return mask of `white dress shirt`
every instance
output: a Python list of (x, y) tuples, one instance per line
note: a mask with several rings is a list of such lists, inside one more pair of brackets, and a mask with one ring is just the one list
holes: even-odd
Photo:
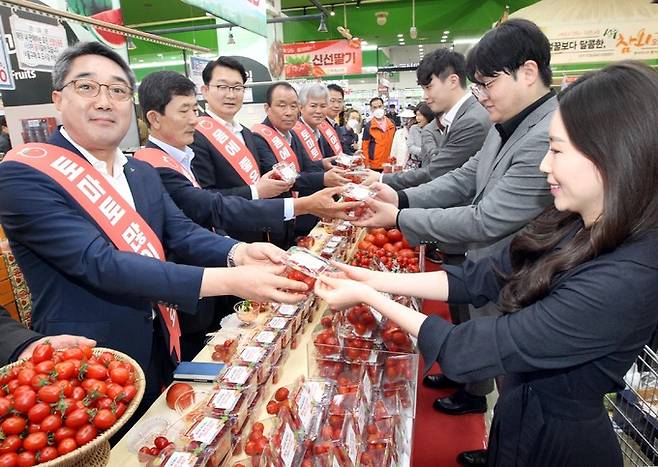
[(124, 173), (124, 166), (127, 164), (128, 160), (121, 150), (117, 148), (113, 163), (112, 175), (109, 174), (106, 162), (98, 159), (87, 150), (75, 142), (62, 126), (60, 132), (91, 164), (110, 184), (124, 199), (132, 208), (136, 208), (131, 190)]
[(453, 121), (457, 113), (461, 107), (469, 98), (472, 94), (470, 92), (466, 92), (449, 111), (445, 112), (440, 119), (441, 124), (444, 126), (444, 134), (448, 134), (449, 128)]
[[(244, 143), (244, 138), (242, 134), (243, 126), (236, 122), (231, 123), (224, 120), (207, 107), (206, 109), (206, 113), (221, 124), (228, 128)], [(295, 218), (294, 209), (294, 198), (284, 198), (284, 221), (290, 220)], [(251, 191), (252, 199), (257, 200), (259, 197), (256, 185), (249, 185)], [(253, 154), (254, 158), (258, 160), (257, 154)], [(176, 157), (173, 153), (172, 156)]]
[(149, 135), (148, 140), (155, 144), (162, 149), (180, 163), (192, 174), (191, 162), (195, 156), (194, 151), (190, 147), (186, 146), (184, 151), (181, 150), (163, 141), (158, 139), (151, 135)]

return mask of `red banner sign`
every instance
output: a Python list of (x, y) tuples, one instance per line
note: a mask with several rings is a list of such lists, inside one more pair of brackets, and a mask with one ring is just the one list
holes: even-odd
[(317, 77), (332, 75), (341, 75), (360, 74), (362, 70), (362, 59), (361, 42), (358, 38), (349, 41), (345, 40), (284, 44), (283, 49), (285, 60), (284, 71), (286, 78)]

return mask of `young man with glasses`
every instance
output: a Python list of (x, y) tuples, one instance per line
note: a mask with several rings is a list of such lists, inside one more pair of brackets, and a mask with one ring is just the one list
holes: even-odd
[[(544, 210), (552, 202), (545, 177), (539, 170), (540, 162), (548, 150), (548, 126), (558, 101), (551, 90), (550, 46), (547, 38), (535, 24), (529, 21), (515, 19), (507, 21), (486, 34), (470, 52), (467, 61), (467, 76), (477, 85), (474, 89), (481, 105), (486, 109), (495, 125), (490, 130), (480, 151), (460, 167), (428, 183), (398, 192), (383, 184), (372, 185), (379, 190), (380, 200), (372, 201), (370, 215), (356, 224), (367, 226), (398, 226), (412, 245), (424, 242), (436, 243), (440, 248), (463, 247), (471, 261), (487, 256)], [(493, 381), (487, 381), (480, 384), (470, 384), (450, 397), (436, 400), (434, 406), (437, 410), (452, 414), (485, 412), (487, 408), (485, 395), (493, 390)], [(478, 309), (470, 308), (471, 317), (496, 314), (496, 308), (486, 306)], [(445, 378), (434, 378), (436, 383), (445, 383)]]
[[(272, 265), (284, 252), (269, 244), (248, 244), (215, 234), (195, 224), (178, 209), (167, 194), (156, 171), (146, 163), (125, 156), (118, 147), (131, 122), (135, 78), (130, 68), (116, 52), (97, 42), (75, 44), (62, 52), (53, 69), (53, 100), (64, 125), (50, 138), (48, 146), (30, 143), (11, 150), (0, 166), (0, 217), (12, 250), (30, 288), (33, 303), (32, 324), (35, 331), (45, 334), (69, 333), (88, 337), (102, 346), (125, 352), (139, 363), (146, 375), (146, 391), (140, 410), (145, 410), (171, 380), (174, 361), (180, 361), (180, 337), (179, 312), (195, 313), (199, 297), (235, 295), (259, 301), (297, 302), (302, 296), (282, 290), (300, 291), (298, 283), (280, 276), (284, 266)], [(171, 256), (177, 256), (179, 263), (165, 261)]]

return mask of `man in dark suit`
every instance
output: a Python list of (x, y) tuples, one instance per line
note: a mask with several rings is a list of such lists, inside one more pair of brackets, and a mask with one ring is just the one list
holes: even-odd
[(36, 346), (47, 341), (55, 348), (63, 348), (72, 347), (83, 345), (92, 347), (96, 345), (95, 341), (84, 337), (68, 335), (45, 336), (28, 329), (12, 318), (4, 308), (0, 307), (0, 335), (3, 337), (0, 340), (0, 366), (19, 360), (30, 357)]
[[(74, 182), (69, 185), (50, 176), (30, 162), (31, 145), (13, 150), (0, 166), (0, 218), (13, 252), (32, 292), (34, 330), (46, 334), (74, 333), (92, 338), (102, 345), (127, 353), (145, 369), (147, 386), (142, 408), (148, 407), (171, 378), (172, 365), (177, 353), (177, 305), (183, 311), (194, 314), (199, 296), (235, 295), (260, 301), (298, 301), (299, 295), (281, 290), (300, 290), (299, 284), (276, 275), (284, 268), (280, 266), (262, 266), (280, 258), (281, 251), (269, 244), (247, 244), (214, 234), (193, 223), (174, 204), (164, 189), (156, 171), (146, 163), (125, 157), (118, 147), (129, 127), (133, 105), (132, 98), (135, 81), (131, 69), (116, 52), (96, 42), (76, 44), (63, 52), (56, 62), (53, 73), (53, 100), (62, 117), (63, 127), (52, 136), (45, 151), (70, 161), (66, 179)], [(122, 248), (111, 225), (120, 216), (125, 216), (134, 225), (143, 225), (142, 233), (154, 239), (166, 255), (174, 255), (182, 261), (177, 264), (136, 253), (145, 245), (137, 235), (127, 240), (125, 232), (118, 234), (133, 250)], [(116, 195), (120, 210), (101, 210), (110, 222), (98, 218), (98, 212), (76, 201), (76, 177), (87, 170), (85, 178), (95, 193)], [(167, 313), (155, 311), (153, 303), (169, 304)], [(240, 266), (237, 272), (225, 266)]]
[(251, 131), (233, 120), (242, 106), (247, 75), (243, 66), (233, 58), (222, 56), (216, 60), (207, 64), (202, 73), (204, 84), (201, 89), (207, 104), (205, 117), (210, 117), (224, 127), (244, 145), (259, 166), (258, 168), (263, 175), (256, 181), (247, 182), (229, 161), (207, 137), (202, 134), (199, 128), (195, 131), (193, 143), (191, 147), (195, 155), (192, 165), (192, 169), (201, 186), (224, 194), (241, 196), (247, 199), (264, 199), (276, 197), (290, 189), (290, 185), (280, 180), (274, 179), (270, 170), (262, 166)]
[[(265, 108), (267, 117), (262, 124), (277, 131), (286, 141), (290, 146), (296, 157), (301, 170), (299, 178), (295, 182), (293, 190), (298, 192), (301, 197), (311, 195), (324, 187), (334, 187), (341, 186), (347, 181), (342, 175), (343, 171), (334, 167), (325, 172), (322, 161), (313, 161), (305, 150), (297, 135), (291, 131), (297, 120), (299, 105), (297, 92), (289, 83), (281, 82), (272, 85), (267, 89)], [(261, 134), (253, 133), (259, 153), (264, 161), (270, 166), (278, 161), (271, 146)], [(296, 235), (306, 235), (317, 222), (317, 216), (301, 216), (296, 219), (295, 230)]]
[[(345, 147), (343, 138), (345, 130), (339, 123), (340, 117), (344, 110), (344, 91), (342, 87), (336, 84), (332, 83), (327, 86), (329, 96), (328, 105), (325, 112), (326, 118), (329, 123), (336, 132), (341, 142), (342, 152), (349, 154), (353, 153), (353, 149), (349, 147)], [(324, 144), (329, 145), (325, 138)]]

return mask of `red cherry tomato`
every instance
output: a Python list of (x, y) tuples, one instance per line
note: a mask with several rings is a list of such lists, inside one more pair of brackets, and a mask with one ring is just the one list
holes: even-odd
[(110, 410), (106, 409), (100, 409), (96, 414), (93, 420), (93, 425), (100, 430), (106, 430), (112, 426), (116, 421), (116, 417)]
[(78, 447), (75, 439), (71, 438), (66, 438), (58, 443), (57, 450), (60, 456), (62, 456), (70, 452), (74, 451)]
[(41, 423), (50, 413), (51, 409), (49, 405), (41, 402), (36, 404), (30, 408), (27, 414), (28, 416), (28, 420), (32, 423)]
[(163, 449), (165, 447), (169, 444), (169, 440), (165, 437), (161, 436), (155, 438), (154, 442), (154, 446), (159, 449)]
[(42, 432), (28, 434), (27, 436), (23, 441), (23, 448), (28, 451), (36, 452), (46, 447), (48, 440), (47, 435)]
[(65, 426), (72, 428), (79, 428), (85, 426), (89, 421), (89, 416), (86, 409), (77, 409), (72, 412), (68, 416), (65, 421)]
[(51, 359), (54, 350), (52, 346), (48, 343), (43, 343), (37, 345), (34, 350), (31, 359), (31, 361), (35, 364)]
[(274, 397), (276, 401), (281, 402), (287, 399), (289, 395), (289, 390), (284, 387), (280, 387), (276, 392)]
[(74, 375), (75, 367), (73, 361), (63, 361), (55, 365), (55, 370), (57, 373), (57, 380), (70, 380)]
[[(136, 388), (134, 385), (130, 384), (123, 387), (123, 396), (121, 399), (122, 402), (129, 402), (136, 396), (137, 392)], [(186, 384), (184, 383), (177, 383), (180, 384)], [(188, 388), (192, 389), (191, 386)], [(190, 385), (185, 385), (188, 386)]]
[(65, 439), (75, 437), (76, 431), (75, 429), (64, 426), (59, 428), (55, 431), (54, 438), (57, 443), (58, 443)]
[(14, 409), (19, 412), (23, 414), (27, 414), (30, 409), (36, 404), (37, 395), (28, 385), (27, 387), (28, 389), (22, 391), (14, 395)]
[(62, 420), (59, 416), (55, 415), (49, 415), (45, 417), (41, 423), (41, 429), (46, 433), (54, 433), (60, 428), (62, 424)]
[(8, 436), (11, 435), (16, 435), (22, 432), (25, 428), (27, 424), (26, 420), (22, 417), (18, 416), (10, 416), (3, 421), (0, 427), (3, 433)]
[(18, 456), (16, 453), (12, 452), (11, 453), (7, 453), (2, 455), (0, 455), (0, 467), (16, 467), (18, 464)]
[(43, 402), (51, 404), (56, 402), (59, 400), (61, 391), (59, 386), (55, 385), (48, 385), (40, 388), (37, 394), (39, 400)]
[(59, 455), (56, 448), (54, 447), (49, 446), (40, 451), (38, 455), (39, 459), (41, 463), (49, 461), (57, 458)]
[(34, 371), (38, 374), (50, 374), (50, 372), (54, 369), (55, 365), (55, 363), (51, 360), (44, 360), (46, 361), (42, 361), (36, 365), (35, 364)]
[(266, 409), (267, 413), (271, 415), (274, 415), (278, 413), (279, 409), (279, 405), (276, 401), (270, 400), (267, 404)]
[(28, 451), (24, 451), (18, 455), (17, 467), (30, 467), (36, 465), (36, 457), (34, 453)]
[(17, 435), (10, 435), (5, 438), (0, 444), (0, 455), (10, 452), (17, 452), (22, 445), (22, 439)]
[(90, 379), (95, 379), (101, 381), (105, 380), (107, 378), (108, 374), (106, 367), (100, 364), (94, 364), (87, 367), (87, 372), (86, 377)]
[(88, 424), (79, 428), (75, 436), (75, 440), (78, 445), (81, 446), (87, 443), (95, 438), (97, 434), (97, 430), (92, 424)]
[(118, 367), (109, 371), (109, 375), (112, 382), (121, 385), (123, 385), (127, 383), (129, 376), (129, 372), (126, 368), (122, 367)]
[(62, 356), (63, 360), (83, 360), (84, 356), (82, 349), (75, 347), (71, 347), (73, 348), (68, 348), (64, 350), (63, 349)]

